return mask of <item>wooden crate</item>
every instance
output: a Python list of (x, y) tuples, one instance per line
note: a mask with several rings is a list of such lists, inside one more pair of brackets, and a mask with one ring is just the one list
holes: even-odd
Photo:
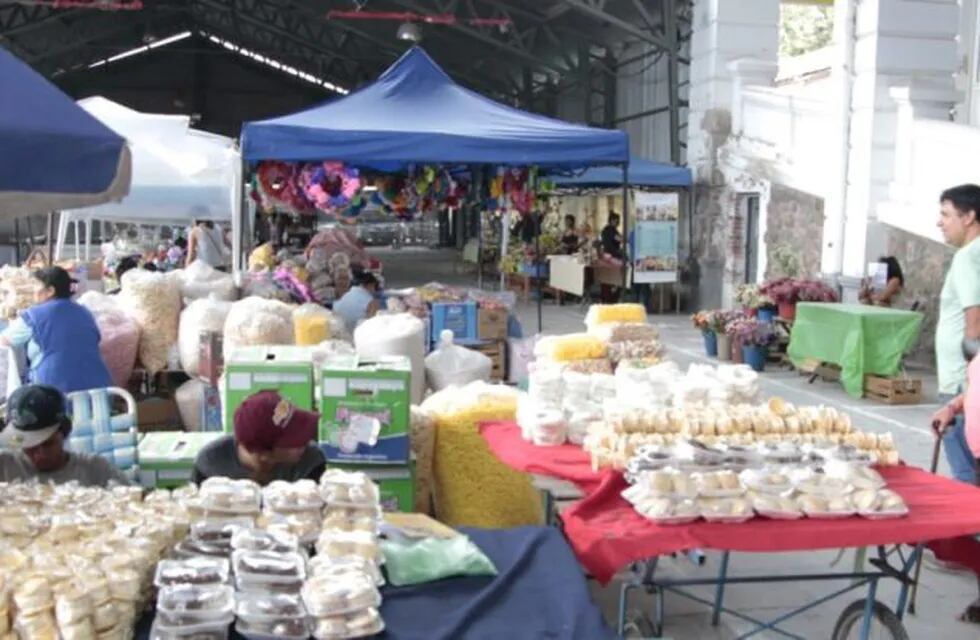
[(506, 379), (506, 341), (487, 341), (472, 345), (467, 345), (467, 348), (480, 352), (490, 358), (492, 362), (491, 376), (491, 380), (497, 382), (502, 381)]
[(896, 405), (921, 403), (922, 398), (922, 380), (903, 377), (890, 378), (873, 375), (866, 375), (864, 381), (864, 389), (866, 397), (888, 404)]

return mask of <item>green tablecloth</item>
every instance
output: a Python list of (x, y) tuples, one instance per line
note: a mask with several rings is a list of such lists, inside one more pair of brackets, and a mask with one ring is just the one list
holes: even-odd
[(916, 312), (864, 305), (854, 305), (827, 303), (798, 303), (787, 354), (796, 365), (809, 358), (841, 366), (841, 383), (850, 395), (859, 398), (863, 396), (863, 381), (866, 374), (893, 376), (899, 372), (901, 359), (915, 344), (922, 326), (923, 314)]

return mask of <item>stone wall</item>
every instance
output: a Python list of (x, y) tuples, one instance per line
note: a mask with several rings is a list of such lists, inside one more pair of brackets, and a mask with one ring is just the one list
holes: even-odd
[[(920, 304), (918, 310), (925, 314), (925, 319), (919, 341), (909, 358), (912, 362), (934, 368), (934, 339), (939, 307), (939, 299), (942, 286), (954, 252), (953, 248), (888, 225), (880, 225), (887, 238), (887, 254), (896, 257), (902, 268), (905, 281), (901, 303), (902, 308), (910, 308), (917, 300)], [(879, 256), (870, 256), (869, 259), (875, 259)]]
[(767, 257), (765, 278), (769, 279), (782, 276), (773, 257), (774, 251), (781, 246), (790, 248), (799, 259), (802, 277), (813, 277), (820, 272), (824, 216), (824, 202), (822, 198), (772, 182), (766, 217), (766, 232), (763, 241)]

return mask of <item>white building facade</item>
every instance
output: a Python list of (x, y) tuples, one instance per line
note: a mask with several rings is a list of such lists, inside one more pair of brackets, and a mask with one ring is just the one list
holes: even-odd
[(943, 245), (936, 226), (939, 192), (952, 185), (980, 180), (980, 68), (977, 51), (977, 0), (835, 0), (833, 45), (781, 64), (778, 56), (780, 0), (694, 0), (686, 158), (696, 178), (691, 251), (698, 265), (699, 306), (729, 306), (736, 286), (777, 274), (791, 261), (807, 273), (840, 283), (847, 298), (853, 297), (870, 261), (892, 254), (902, 263), (907, 282), (904, 305), (919, 301), (928, 318), (919, 354), (927, 362), (941, 279), (953, 251)]

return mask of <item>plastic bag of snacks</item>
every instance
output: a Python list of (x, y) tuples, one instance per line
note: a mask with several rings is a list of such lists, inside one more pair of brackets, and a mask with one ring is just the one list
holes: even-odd
[(194, 300), (181, 312), (178, 336), (178, 348), (182, 368), (188, 376), (196, 379), (199, 375), (199, 349), (201, 332), (210, 331), (219, 333), (223, 332), (226, 319), (232, 308), (232, 303), (212, 297)]
[(28, 268), (3, 265), (0, 269), (0, 293), (2, 293), (2, 304), (0, 308), (3, 317), (8, 319), (16, 317), (19, 312), (28, 308), (34, 304), (34, 293), (36, 285)]
[(434, 458), (435, 498), (436, 513), (439, 520), (451, 526), (472, 526), (494, 528), (541, 524), (543, 518), (540, 499), (527, 476), (507, 467), (493, 455), (478, 430), (480, 421), (514, 420), (516, 416), (518, 391), (510, 387), (477, 382), (463, 387), (452, 387), (432, 395), (423, 403), (422, 408), (434, 417), (436, 424), (436, 454)]
[(557, 336), (546, 342), (542, 341), (543, 356), (557, 362), (563, 362), (604, 358), (606, 354), (606, 345), (599, 339), (594, 336), (580, 333)]
[(294, 327), (295, 344), (302, 346), (316, 345), (332, 337), (331, 327), (333, 314), (325, 308), (317, 304), (307, 303), (295, 308), (292, 316)]
[(643, 305), (635, 303), (622, 303), (618, 304), (592, 304), (588, 311), (585, 322), (590, 331), (601, 325), (609, 323), (645, 323), (647, 319), (646, 310)]
[(171, 348), (177, 343), (180, 311), (182, 303), (177, 279), (170, 275), (133, 268), (122, 276), (121, 283), (120, 303), (124, 311), (139, 324), (141, 332), (139, 348), (140, 361), (149, 373), (153, 374), (167, 367)]
[(224, 326), (224, 352), (226, 356), (239, 347), (254, 345), (279, 345), (292, 344), (294, 335), (291, 306), (278, 301), (255, 297), (249, 297), (232, 304)]
[(133, 371), (138, 353), (140, 333), (140, 328), (137, 322), (126, 314), (118, 304), (115, 297), (89, 290), (78, 298), (78, 302), (87, 308), (92, 312), (100, 331), (100, 352), (109, 370), (115, 386), (126, 387)]
[(187, 268), (174, 272), (181, 281), (181, 294), (185, 300), (194, 300), (213, 296), (219, 300), (234, 300), (236, 296), (234, 280), (231, 275), (218, 270), (202, 260), (195, 260)]

